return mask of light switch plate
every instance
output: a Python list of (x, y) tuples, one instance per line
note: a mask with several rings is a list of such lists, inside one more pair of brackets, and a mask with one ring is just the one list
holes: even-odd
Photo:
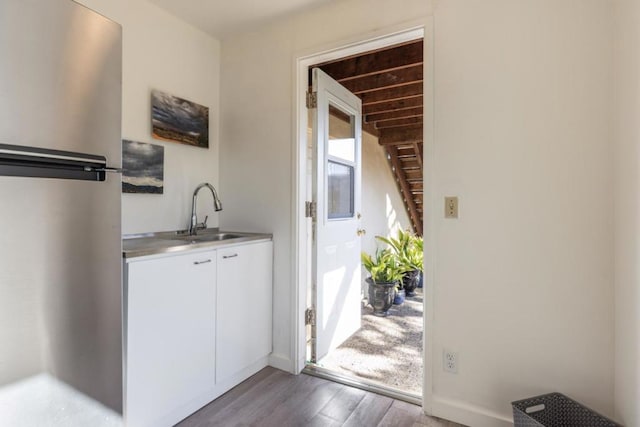
[(449, 197), (445, 197), (445, 218), (458, 218), (458, 197), (452, 196), (447, 196)]

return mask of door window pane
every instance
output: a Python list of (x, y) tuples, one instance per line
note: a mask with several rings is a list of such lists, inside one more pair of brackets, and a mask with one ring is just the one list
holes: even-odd
[(355, 138), (335, 139), (329, 138), (328, 151), (329, 156), (348, 161), (353, 162), (355, 161)]
[(329, 107), (329, 128), (328, 155), (333, 157), (351, 162), (355, 162), (355, 144), (354, 117), (331, 105)]
[(332, 161), (328, 161), (327, 165), (328, 175), (327, 195), (328, 219), (345, 218), (349, 218), (354, 216), (354, 167)]

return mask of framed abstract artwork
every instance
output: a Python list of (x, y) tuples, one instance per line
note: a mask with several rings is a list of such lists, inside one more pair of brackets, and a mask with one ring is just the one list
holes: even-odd
[(152, 132), (153, 138), (168, 141), (204, 148), (209, 148), (209, 108), (184, 99), (167, 94), (153, 89), (151, 96)]
[(159, 194), (163, 194), (164, 164), (164, 146), (126, 140), (122, 141), (122, 162), (123, 166), (122, 183), (122, 193), (138, 193)]

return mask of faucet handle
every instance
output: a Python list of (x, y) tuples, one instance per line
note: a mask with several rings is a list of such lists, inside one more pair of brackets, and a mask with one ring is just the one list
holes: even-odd
[(199, 230), (205, 229), (207, 228), (207, 224), (208, 216), (205, 216), (205, 218), (203, 222), (198, 224), (198, 222), (195, 227), (196, 230), (201, 229)]

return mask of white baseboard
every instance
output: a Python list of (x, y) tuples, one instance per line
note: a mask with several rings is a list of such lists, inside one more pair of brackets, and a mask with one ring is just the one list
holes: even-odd
[(478, 427), (513, 427), (513, 421), (511, 416), (506, 416), (484, 408), (462, 402), (433, 395), (432, 402), (432, 415), (437, 417), (456, 422), (467, 426)]
[(289, 357), (285, 355), (272, 353), (269, 357), (268, 361), (268, 365), (280, 370), (294, 374), (298, 374), (298, 372), (294, 372), (294, 366), (293, 362)]

